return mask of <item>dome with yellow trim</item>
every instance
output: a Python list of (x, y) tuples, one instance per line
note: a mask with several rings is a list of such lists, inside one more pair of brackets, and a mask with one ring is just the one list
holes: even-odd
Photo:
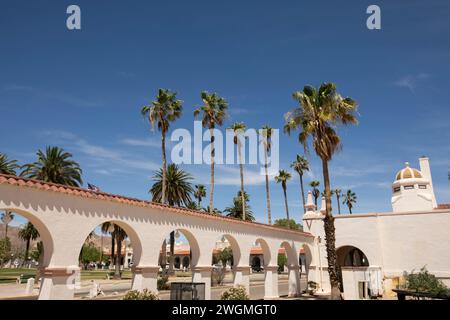
[(414, 168), (410, 168), (409, 164), (407, 161), (405, 164), (405, 167), (396, 174), (396, 180), (408, 179), (415, 178), (423, 178), (422, 173), (418, 170)]

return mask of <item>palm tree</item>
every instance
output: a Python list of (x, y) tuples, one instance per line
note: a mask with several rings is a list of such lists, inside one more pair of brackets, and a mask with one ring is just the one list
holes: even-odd
[(320, 182), (316, 180), (312, 180), (309, 185), (313, 188), (312, 193), (312, 194), (314, 198), (316, 209), (317, 207), (317, 201), (320, 195), (320, 189), (319, 191), (318, 187), (320, 184)]
[(264, 151), (265, 163), (264, 161), (265, 175), (266, 197), (267, 208), (268, 212), (268, 222), (269, 226), (272, 222), (271, 221), (271, 215), (270, 196), (269, 185), (268, 164), (268, 152), (270, 151), (271, 147), (271, 137), (273, 128), (272, 128), (267, 125), (265, 125), (261, 128), (260, 133), (263, 138)]
[(5, 225), (5, 239), (9, 238), (7, 236), (9, 223), (14, 219), (14, 214), (10, 211), (5, 211), (1, 216), (1, 220)]
[[(204, 185), (200, 184), (199, 185), (195, 185), (194, 197), (197, 199), (198, 203), (197, 202), (198, 207), (201, 207), (201, 204), (202, 198), (206, 196), (206, 189)], [(188, 206), (189, 208), (189, 205)]]
[(117, 243), (117, 256), (115, 262), (115, 272), (114, 277), (115, 279), (119, 279), (121, 278), (121, 274), (120, 269), (122, 257), (122, 244), (123, 242), (127, 237), (125, 230), (118, 226), (119, 225), (114, 224), (114, 233)]
[(166, 176), (167, 172), (166, 157), (166, 148), (165, 143), (166, 135), (169, 129), (170, 123), (174, 121), (180, 117), (182, 113), (182, 101), (176, 99), (177, 93), (166, 89), (159, 89), (156, 100), (151, 102), (151, 105), (143, 106), (140, 113), (145, 117), (147, 117), (153, 129), (156, 125), (159, 131), (161, 131), (162, 139), (162, 190), (161, 203), (166, 204)]
[(328, 271), (330, 279), (331, 289), (331, 299), (340, 299), (340, 287), (339, 274), (336, 255), (334, 219), (332, 215), (330, 179), (329, 174), (328, 164), (334, 153), (340, 149), (341, 145), (340, 139), (335, 129), (336, 124), (341, 124), (345, 125), (358, 123), (355, 113), (357, 108), (357, 103), (351, 98), (344, 98), (337, 92), (335, 83), (324, 83), (318, 89), (312, 86), (305, 86), (303, 90), (293, 93), (293, 98), (300, 104), (297, 108), (286, 114), (286, 124), (285, 129), (289, 134), (292, 129), (300, 128), (299, 140), (303, 145), (307, 153), (308, 149), (308, 140), (312, 137), (312, 143), (315, 151), (322, 161), (323, 173), (326, 197), (326, 213), (324, 219), (324, 229), (325, 233), (328, 264)]
[(242, 219), (246, 221), (246, 208), (244, 196), (245, 192), (244, 191), (244, 177), (243, 170), (242, 151), (241, 153), (242, 145), (242, 141), (241, 141), (240, 137), (246, 129), (246, 125), (241, 122), (237, 122), (232, 125), (231, 125), (230, 129), (232, 129), (234, 133), (234, 144), (237, 145), (239, 162), (240, 170), (240, 181), (241, 193), (240, 191), (241, 196), (242, 212)]
[[(244, 190), (244, 194), (240, 190), (237, 194), (237, 196), (233, 198), (233, 202), (232, 206), (226, 208), (224, 211), (228, 217), (232, 217), (235, 218), (250, 221), (254, 221), (255, 219), (253, 215), (253, 213), (249, 204), (248, 205), (249, 200), (249, 196)], [(245, 205), (245, 211), (246, 215), (244, 219), (244, 213), (243, 209)], [(244, 206), (242, 203), (242, 199), (244, 199)]]
[(21, 173), (21, 176), (34, 179), (41, 180), (45, 182), (57, 183), (69, 186), (78, 187), (82, 184), (82, 179), (81, 177), (82, 171), (78, 163), (70, 159), (72, 154), (64, 151), (64, 150), (58, 147), (47, 147), (45, 153), (41, 149), (37, 153), (38, 159), (36, 162), (24, 165), (24, 169)]
[(110, 265), (114, 264), (115, 258), (115, 236), (114, 229), (115, 231), (114, 225), (115, 227), (114, 223), (110, 222), (106, 222), (101, 225), (101, 232), (105, 234), (107, 234), (109, 233), (111, 237), (111, 250), (110, 261)]
[(201, 98), (203, 102), (203, 106), (200, 107), (194, 111), (194, 116), (197, 117), (202, 112), (202, 125), (210, 130), (211, 152), (211, 170), (210, 193), (210, 200), (209, 207), (211, 211), (210, 212), (212, 215), (214, 207), (213, 203), (214, 187), (214, 162), (215, 154), (214, 141), (215, 139), (214, 134), (214, 130), (216, 126), (221, 126), (227, 114), (228, 103), (225, 99), (219, 96), (215, 93), (210, 94), (204, 90), (201, 94)]
[(26, 242), (26, 246), (24, 262), (28, 260), (28, 256), (30, 245), (31, 240), (35, 240), (40, 236), (38, 231), (31, 222), (27, 222), (25, 226), (20, 229), (18, 234), (19, 238), (25, 241)]
[[(186, 207), (192, 202), (191, 195), (194, 191), (190, 182), (192, 180), (192, 176), (188, 173), (179, 168), (176, 164), (169, 164), (167, 171), (167, 175), (166, 195), (169, 206), (184, 206)], [(161, 169), (154, 175), (153, 179), (155, 182), (150, 190), (152, 194), (152, 201), (158, 202), (161, 201), (163, 180), (163, 170)], [(169, 272), (173, 271), (174, 248), (175, 240), (175, 231), (170, 232), (170, 247), (169, 268)], [(165, 254), (165, 247), (164, 245), (163, 258)]]
[(357, 197), (355, 193), (348, 189), (345, 195), (344, 193), (343, 204), (346, 204), (349, 209), (349, 213), (352, 214), (352, 212), (353, 204), (356, 203), (357, 199)]
[(216, 208), (212, 208), (212, 210), (209, 206), (202, 208), (202, 212), (203, 211), (207, 213), (211, 213), (211, 211), (213, 215), (218, 215), (222, 214), (222, 211)]
[(332, 194), (333, 192), (336, 196), (337, 203), (338, 207), (338, 213), (341, 214), (340, 205), (340, 198), (342, 195), (341, 189), (337, 188), (333, 190), (332, 189)]
[(12, 175), (16, 175), (16, 169), (19, 169), (20, 167), (21, 166), (17, 165), (17, 160), (13, 160), (9, 159), (7, 155), (5, 154), (0, 153), (0, 174)]
[(276, 175), (275, 178), (275, 179), (277, 183), (281, 183), (284, 195), (285, 205), (287, 220), (290, 220), (289, 213), (287, 198), (287, 191), (286, 193), (287, 185), (287, 181), (291, 179), (291, 174), (284, 170), (280, 170), (277, 177)]
[(291, 164), (291, 168), (292, 168), (299, 174), (300, 180), (301, 191), (302, 205), (303, 203), (304, 212), (306, 212), (305, 205), (305, 199), (303, 181), (303, 175), (305, 171), (309, 171), (309, 165), (308, 160), (304, 157), (300, 155), (297, 155), (295, 161)]

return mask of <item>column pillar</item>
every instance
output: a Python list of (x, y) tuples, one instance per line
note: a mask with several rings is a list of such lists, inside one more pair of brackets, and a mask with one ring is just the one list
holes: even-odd
[(39, 300), (70, 300), (74, 298), (74, 294), (76, 285), (75, 284), (77, 276), (80, 272), (80, 267), (48, 267), (43, 270), (42, 274), (42, 281), (40, 287)]
[(158, 293), (157, 286), (157, 280), (159, 268), (158, 266), (133, 266), (132, 269), (133, 275), (132, 286), (132, 290), (142, 291), (145, 289), (157, 294)]
[(300, 280), (300, 275), (299, 270), (300, 272), (300, 267), (298, 266), (289, 266), (288, 269), (289, 274), (288, 277), (288, 281), (289, 285), (288, 294), (289, 297), (297, 297), (301, 295)]
[(265, 277), (265, 292), (264, 299), (277, 299), (279, 298), (278, 287), (278, 266), (266, 266), (264, 267)]
[(212, 266), (194, 266), (196, 267), (192, 267), (192, 282), (197, 282), (204, 283), (205, 285), (205, 300), (211, 300), (211, 278)]
[(250, 277), (251, 267), (249, 266), (237, 266), (233, 268), (233, 276), (234, 274), (233, 285), (236, 286), (241, 285), (245, 287), (248, 294), (250, 295)]

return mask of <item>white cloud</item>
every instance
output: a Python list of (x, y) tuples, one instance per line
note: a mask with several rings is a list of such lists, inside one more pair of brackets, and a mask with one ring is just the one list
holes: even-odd
[(430, 75), (425, 73), (418, 73), (420, 74), (412, 75), (407, 75), (401, 78), (394, 82), (394, 85), (400, 87), (409, 89), (413, 94), (415, 89), (419, 84), (419, 83), (429, 79)]
[(125, 138), (120, 140), (119, 139), (119, 143), (126, 145), (132, 146), (143, 147), (161, 147), (161, 142), (156, 140), (157, 139), (149, 139), (151, 138), (145, 139)]

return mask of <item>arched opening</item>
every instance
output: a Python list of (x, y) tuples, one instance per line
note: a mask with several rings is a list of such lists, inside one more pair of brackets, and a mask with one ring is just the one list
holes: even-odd
[(29, 278), (35, 278), (35, 284), (40, 284), (39, 281), (42, 277), (43, 271), (50, 263), (52, 258), (54, 245), (52, 237), (49, 231), (43, 222), (32, 213), (14, 208), (0, 208), (0, 245), (1, 249), (0, 254), (0, 268), (8, 275), (4, 277), (3, 282), (8, 283), (26, 283)]
[(212, 263), (213, 267), (212, 274), (212, 281), (213, 285), (221, 285), (225, 283), (233, 282), (233, 275), (232, 270), (234, 266), (239, 264), (241, 253), (239, 246), (235, 238), (226, 234), (219, 237), (216, 241), (215, 247), (212, 253)]
[(308, 277), (310, 266), (312, 262), (312, 252), (310, 248), (307, 244), (304, 244), (301, 248), (300, 250), (299, 261), (300, 270), (301, 274), (301, 278), (304, 276), (306, 280), (306, 283), (308, 283)]
[(285, 242), (281, 243), (280, 247), (278, 251), (278, 255), (277, 259), (278, 263), (278, 272), (281, 273), (285, 273), (288, 271), (288, 267), (291, 266), (297, 265), (296, 260), (299, 258), (297, 258), (293, 248), (292, 247), (289, 243), (285, 241)]
[(264, 239), (260, 238), (258, 238), (255, 242), (255, 244), (252, 249), (250, 253), (250, 259), (255, 258), (253, 257), (258, 257), (260, 261), (261, 270), (259, 271), (263, 271), (265, 266), (269, 265), (271, 258), (271, 252), (269, 247), (267, 243)]
[[(139, 264), (142, 248), (140, 240), (137, 234), (133, 228), (125, 222), (116, 220), (109, 220), (103, 222), (96, 226), (91, 226), (91, 232), (85, 235), (85, 240), (80, 246), (78, 261), (80, 271), (77, 275), (76, 281), (81, 287), (86, 286), (94, 286), (103, 292), (114, 291), (125, 291), (131, 288), (134, 270), (133, 267)], [(121, 280), (120, 290), (117, 287), (117, 280)], [(94, 296), (97, 293), (93, 292)]]
[(336, 252), (338, 265), (342, 267), (369, 267), (369, 261), (366, 256), (359, 248), (352, 246), (344, 246), (339, 248)]
[(256, 272), (261, 272), (262, 269), (260, 268), (262, 267), (261, 258), (259, 256), (255, 256), (251, 258), (251, 266), (253, 271)]

